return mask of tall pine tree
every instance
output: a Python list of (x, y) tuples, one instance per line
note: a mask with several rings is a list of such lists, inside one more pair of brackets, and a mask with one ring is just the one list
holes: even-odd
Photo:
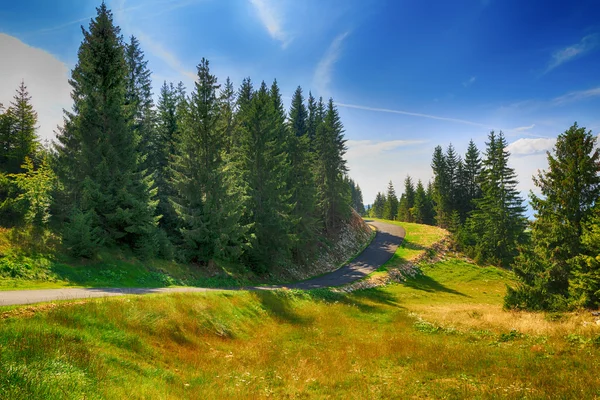
[(389, 220), (395, 220), (397, 216), (398, 208), (398, 203), (399, 203), (392, 181), (390, 181), (388, 185), (385, 204), (383, 212), (383, 218)]
[(526, 223), (524, 212), (523, 201), (516, 188), (517, 184), (516, 175), (513, 169), (508, 166), (509, 152), (505, 150), (507, 143), (501, 131), (498, 136), (492, 131), (489, 135), (486, 152), (480, 179), (483, 197), (475, 201), (476, 209), (472, 212), (468, 228), (474, 243), (472, 251), (477, 261), (501, 265), (510, 265), (517, 253), (517, 246), (523, 242)]
[(139, 250), (141, 254), (150, 255), (155, 247), (154, 241), (157, 223), (155, 194), (151, 179), (142, 172), (138, 139), (130, 127), (133, 121), (126, 105), (127, 69), (120, 29), (113, 24), (112, 14), (103, 3), (97, 10), (97, 17), (90, 22), (89, 30), (82, 29), (84, 39), (79, 49), (78, 62), (73, 70), (70, 82), (72, 87), (73, 111), (66, 113), (65, 127), (59, 132), (57, 149), (59, 166), (57, 170), (65, 191), (61, 198), (71, 210), (72, 217), (65, 229), (65, 241), (74, 253), (87, 256), (92, 252), (84, 249), (83, 237), (94, 236), (88, 243), (124, 244)]
[(318, 126), (316, 140), (315, 139), (317, 155), (316, 163), (317, 167), (316, 174), (319, 206), (326, 233), (335, 233), (341, 225), (342, 220), (348, 217), (350, 211), (348, 202), (349, 196), (347, 187), (344, 183), (344, 177), (347, 171), (346, 162), (344, 155), (346, 151), (346, 141), (343, 134), (344, 130), (337, 110), (332, 99), (329, 100), (326, 112), (323, 107), (322, 98), (317, 108), (317, 116), (320, 121), (320, 114), (324, 113), (323, 122)]
[(183, 248), (188, 259), (206, 263), (214, 259), (237, 259), (241, 254), (241, 244), (244, 232), (239, 222), (241, 215), (240, 194), (223, 160), (226, 138), (224, 130), (219, 128), (221, 106), (216, 92), (219, 88), (216, 77), (210, 73), (209, 62), (203, 58), (197, 68), (198, 77), (191, 95), (172, 165), (173, 185), (176, 192), (172, 202), (181, 222), (181, 233), (183, 240)]
[(37, 141), (36, 129), (37, 119), (37, 115), (31, 103), (31, 97), (28, 92), (24, 81), (22, 81), (10, 105), (5, 113), (0, 117), (0, 144), (2, 147), (2, 153), (0, 156), (0, 170), (9, 173), (16, 173), (23, 172), (22, 165), (24, 164), (27, 157), (33, 159), (39, 145)]
[[(585, 224), (590, 218), (600, 195), (600, 151), (596, 146), (597, 139), (588, 131), (574, 124), (570, 129), (559, 135), (553, 152), (547, 154), (549, 169), (539, 173), (533, 182), (541, 189), (541, 196), (530, 193), (532, 207), (535, 212), (535, 220), (532, 224), (532, 241), (531, 248), (524, 251), (518, 259), (514, 269), (522, 284), (516, 290), (509, 290), (507, 304), (517, 307), (540, 309), (559, 308), (567, 302), (572, 274), (572, 265), (577, 264), (579, 273), (574, 292), (575, 301), (582, 305), (595, 305), (599, 297), (587, 288), (585, 277), (593, 264), (588, 258), (574, 262), (575, 258), (586, 252), (582, 243)], [(587, 240), (595, 235), (596, 229), (590, 225), (587, 229)], [(597, 256), (596, 249), (592, 244), (590, 256)]]
[(151, 73), (147, 65), (148, 61), (144, 59), (144, 54), (140, 47), (139, 41), (135, 36), (131, 36), (130, 41), (125, 46), (125, 56), (127, 67), (127, 71), (125, 100), (125, 104), (130, 115), (130, 123), (136, 137), (139, 142), (138, 148), (142, 154), (143, 160), (142, 165), (146, 168), (152, 168), (153, 160), (151, 160), (153, 143), (156, 139), (154, 102), (152, 95), (152, 88)]
[(290, 172), (288, 176), (288, 187), (290, 191), (293, 208), (291, 212), (295, 227), (294, 232), (298, 242), (295, 253), (296, 259), (307, 250), (307, 246), (313, 243), (318, 232), (317, 223), (315, 216), (316, 196), (312, 167), (313, 159), (310, 149), (310, 139), (308, 133), (308, 111), (304, 103), (302, 89), (298, 86), (292, 98), (288, 122), (290, 133), (287, 144), (287, 151), (290, 162)]
[(240, 162), (240, 169), (242, 173), (242, 180), (247, 192), (247, 203), (244, 221), (250, 228), (247, 235), (249, 247), (245, 254), (245, 262), (255, 271), (264, 272), (276, 265), (281, 265), (289, 260), (292, 243), (290, 236), (290, 205), (286, 182), (289, 167), (284, 145), (280, 140), (282, 118), (280, 114), (282, 110), (276, 110), (274, 97), (263, 81), (258, 91), (252, 93), (250, 80), (246, 79), (242, 84), (238, 98), (240, 122), (238, 126), (240, 144), (237, 149), (236, 157)]

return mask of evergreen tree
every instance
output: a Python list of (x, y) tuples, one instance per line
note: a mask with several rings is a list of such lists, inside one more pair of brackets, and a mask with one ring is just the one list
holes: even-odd
[(415, 196), (415, 189), (411, 177), (407, 175), (404, 182), (404, 192), (401, 198), (399, 205), (398, 214), (401, 221), (409, 222), (413, 222), (412, 214), (410, 209), (414, 206)]
[(306, 127), (309, 140), (310, 146), (311, 151), (314, 151), (314, 144), (316, 137), (317, 128), (320, 122), (317, 116), (317, 104), (315, 99), (310, 91), (309, 93), (307, 111), (308, 114), (307, 117)]
[(593, 214), (583, 225), (583, 230), (581, 238), (581, 243), (582, 253), (575, 258), (572, 263), (573, 267), (569, 290), (574, 305), (597, 309), (600, 304), (600, 206), (597, 205)]
[(432, 197), (435, 213), (435, 217), (437, 224), (441, 227), (446, 228), (449, 224), (451, 212), (451, 177), (448, 171), (448, 167), (446, 159), (441, 146), (437, 146), (434, 151), (432, 162), (432, 167), (434, 175)]
[(389, 220), (395, 220), (397, 215), (398, 209), (398, 200), (392, 181), (390, 181), (388, 185), (385, 204), (383, 212), (383, 218)]
[(16, 173), (23, 172), (22, 165), (25, 165), (25, 158), (34, 159), (38, 145), (36, 133), (37, 115), (31, 104), (31, 97), (28, 92), (24, 82), (22, 81), (8, 109), (0, 118), (0, 143), (2, 150), (0, 157), (0, 170), (9, 173)]
[(433, 182), (429, 181), (427, 186), (426, 193), (426, 203), (424, 221), (425, 224), (433, 225), (436, 219), (436, 215), (434, 207), (433, 192), (434, 194)]
[(414, 205), (410, 210), (412, 217), (413, 222), (417, 223), (422, 224), (426, 223), (427, 217), (427, 198), (426, 193), (421, 180), (418, 180), (415, 192), (414, 201)]
[(236, 126), (237, 96), (232, 82), (228, 76), (219, 96), (219, 100), (221, 104), (221, 108), (220, 112), (221, 116), (220, 123), (220, 129), (224, 132), (225, 138), (225, 150), (227, 154), (231, 154), (233, 148), (237, 146), (237, 137), (235, 134)]
[(294, 233), (299, 242), (295, 254), (296, 258), (305, 251), (307, 246), (313, 242), (318, 232), (317, 223), (315, 218), (316, 194), (312, 166), (312, 157), (310, 151), (310, 140), (308, 134), (308, 114), (302, 93), (302, 89), (298, 87), (293, 95), (290, 110), (288, 123), (290, 134), (287, 144), (287, 151), (290, 162), (290, 172), (288, 176), (288, 186), (291, 196), (290, 200), (293, 205), (292, 218), (295, 223)]
[(463, 211), (463, 216), (465, 216), (474, 209), (474, 205), (473, 201), (481, 197), (481, 190), (479, 176), (481, 172), (481, 160), (480, 153), (472, 139), (470, 140), (464, 162), (464, 192), (466, 201), (465, 202), (465, 208)]
[[(318, 191), (318, 203), (326, 233), (336, 232), (340, 226), (341, 221), (349, 216), (349, 195), (347, 191), (347, 187), (344, 183), (344, 177), (347, 171), (346, 162), (344, 155), (346, 151), (346, 141), (343, 134), (344, 130), (337, 110), (332, 99), (330, 99), (323, 119), (317, 130), (316, 145), (317, 157), (316, 162), (317, 166), (316, 179)], [(322, 100), (320, 100), (317, 110), (318, 120), (322, 112)]]
[(592, 216), (592, 210), (600, 195), (600, 151), (596, 147), (596, 139), (591, 132), (574, 124), (570, 129), (558, 136), (553, 153), (548, 153), (549, 170), (538, 173), (533, 182), (540, 188), (542, 196), (530, 194), (532, 207), (536, 218), (532, 225), (532, 247), (526, 250), (518, 260), (514, 268), (521, 281), (521, 285), (515, 290), (509, 291), (506, 302), (514, 306), (528, 308), (558, 308), (566, 303), (569, 293), (569, 287), (572, 274), (571, 267), (576, 257), (584, 255), (576, 264), (580, 267), (575, 292), (576, 302), (585, 305), (594, 305), (597, 297), (586, 288), (585, 276), (593, 271), (594, 262), (585, 256), (597, 256), (595, 245), (589, 246), (591, 253), (586, 255), (581, 241), (595, 237), (596, 231), (594, 225), (588, 226), (586, 236), (582, 238), (585, 223)]
[[(60, 198), (74, 217), (65, 228), (65, 241), (72, 244), (72, 249), (80, 249), (80, 233), (84, 230), (99, 236), (91, 242), (103, 242), (107, 244), (124, 244), (139, 250), (143, 255), (151, 255), (155, 246), (154, 240), (158, 218), (154, 216), (156, 205), (156, 190), (152, 188), (152, 181), (141, 170), (141, 160), (137, 138), (130, 128), (131, 120), (125, 101), (128, 68), (125, 60), (124, 49), (118, 27), (113, 24), (112, 14), (103, 3), (97, 10), (97, 17), (90, 22), (89, 32), (82, 28), (84, 39), (79, 49), (79, 59), (72, 73), (71, 85), (73, 89), (72, 96), (74, 102), (73, 111), (65, 113), (65, 127), (59, 132), (57, 149), (59, 166), (57, 172), (65, 190)], [(89, 254), (87, 250), (77, 250), (78, 255)], [(81, 223), (89, 223), (90, 227), (80, 227)]]
[(384, 209), (386, 202), (385, 194), (384, 196), (381, 192), (378, 192), (375, 199), (370, 211), (371, 211), (371, 216), (375, 218), (383, 218), (384, 213)]
[(150, 169), (153, 171), (155, 181), (158, 191), (158, 200), (157, 213), (162, 216), (159, 224), (169, 235), (173, 235), (176, 231), (178, 218), (169, 199), (175, 195), (175, 193), (171, 184), (170, 165), (172, 155), (175, 154), (176, 146), (176, 139), (180, 134), (180, 128), (178, 112), (179, 104), (181, 100), (178, 92), (173, 83), (168, 84), (164, 82), (159, 95), (156, 120), (157, 121), (156, 132), (156, 136), (152, 143), (151, 149), (149, 157), (151, 161)]
[(275, 101), (264, 81), (259, 90), (248, 96), (248, 88), (251, 88), (251, 83), (248, 79), (243, 82), (238, 98), (240, 122), (238, 126), (240, 144), (236, 151), (236, 157), (239, 161), (243, 184), (247, 192), (247, 203), (244, 221), (249, 227), (248, 235), (249, 248), (245, 255), (245, 262), (257, 272), (264, 272), (271, 267), (288, 261), (292, 244), (290, 236), (290, 200), (286, 185), (288, 165), (284, 144), (280, 142), (281, 117), (274, 107)]
[(446, 171), (448, 182), (448, 196), (449, 206), (448, 210), (451, 215), (453, 211), (459, 208), (461, 194), (460, 181), (460, 172), (462, 162), (456, 152), (451, 142), (446, 151), (445, 157)]
[(350, 188), (351, 196), (351, 205), (354, 210), (360, 215), (365, 215), (365, 208), (363, 203), (363, 199), (362, 192), (358, 184), (355, 183), (352, 179), (348, 178), (348, 184)]
[(135, 36), (131, 36), (130, 42), (125, 45), (125, 56), (127, 67), (126, 89), (125, 96), (125, 104), (129, 113), (131, 127), (139, 143), (138, 147), (145, 159), (142, 163), (143, 167), (151, 169), (155, 162), (151, 160), (153, 143), (156, 140), (154, 103), (152, 95), (152, 88), (151, 73), (147, 65), (148, 61), (144, 59), (144, 54), (140, 47), (139, 41)]
[(492, 131), (489, 136), (481, 177), (482, 198), (475, 201), (476, 208), (472, 213), (468, 226), (473, 242), (473, 253), (477, 261), (490, 263), (498, 265), (510, 265), (517, 251), (517, 245), (523, 242), (526, 223), (522, 201), (516, 188), (517, 184), (516, 175), (513, 169), (508, 166), (508, 160), (510, 153), (505, 150), (507, 143), (501, 131), (498, 136)]
[(203, 58), (197, 68), (198, 78), (190, 98), (181, 133), (176, 145), (177, 150), (172, 164), (173, 185), (176, 192), (172, 203), (181, 221), (181, 230), (184, 251), (188, 259), (203, 262), (208, 262), (214, 259), (235, 259), (240, 256), (240, 246), (244, 232), (239, 222), (241, 213), (240, 197), (228, 174), (227, 167), (222, 159), (226, 140), (225, 133), (219, 126), (221, 107), (217, 95), (218, 86), (216, 77), (210, 73), (209, 62)]

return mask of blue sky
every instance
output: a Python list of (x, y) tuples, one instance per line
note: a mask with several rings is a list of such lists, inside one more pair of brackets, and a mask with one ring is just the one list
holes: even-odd
[[(165, 81), (181, 81), (191, 88), (197, 63), (205, 56), (221, 81), (229, 75), (237, 86), (248, 75), (257, 83), (277, 79), (287, 100), (297, 85), (317, 96), (334, 97), (346, 128), (350, 174), (361, 185), (367, 204), (392, 180), (400, 193), (405, 174), (427, 181), (431, 178), (430, 160), (434, 146), (452, 143), (462, 153), (471, 137), (482, 150), (489, 130), (504, 130), (524, 194), (533, 187), (530, 176), (539, 168), (545, 168), (545, 151), (552, 148), (555, 137), (576, 121), (598, 134), (600, 125), (600, 9), (596, 0), (567, 1), (463, 0), (448, 1), (322, 0), (106, 0), (125, 36), (136, 35), (141, 41), (153, 74), (155, 90)], [(61, 109), (70, 107), (68, 76), (75, 63), (81, 36), (80, 24), (87, 25), (98, 3), (78, 0), (27, 0), (1, 3), (0, 10), (0, 102), (7, 103), (21, 78), (26, 80), (40, 116), (40, 136), (51, 140), (54, 127), (61, 122)]]

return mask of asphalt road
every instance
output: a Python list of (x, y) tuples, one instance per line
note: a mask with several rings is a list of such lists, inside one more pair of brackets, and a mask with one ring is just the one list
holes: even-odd
[(353, 282), (366, 276), (377, 269), (390, 259), (404, 238), (406, 233), (402, 227), (377, 221), (366, 221), (377, 228), (377, 233), (371, 244), (357, 257), (351, 262), (337, 270), (330, 273), (301, 282), (286, 285), (246, 287), (239, 288), (219, 289), (191, 287), (173, 288), (76, 288), (6, 291), (0, 291), (0, 305), (18, 305), (52, 301), (131, 295), (184, 292), (203, 292), (229, 290), (271, 290), (285, 287), (299, 289), (311, 289), (340, 286)]

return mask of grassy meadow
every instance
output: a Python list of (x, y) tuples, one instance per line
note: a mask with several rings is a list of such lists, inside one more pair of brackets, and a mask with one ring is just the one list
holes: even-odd
[[(600, 381), (596, 375), (600, 362), (600, 328), (590, 313), (542, 314), (506, 312), (501, 309), (505, 286), (513, 281), (510, 273), (496, 268), (476, 266), (457, 254), (448, 253), (435, 262), (421, 266), (424, 274), (404, 283), (345, 294), (328, 290), (302, 292), (293, 290), (156, 295), (83, 301), (0, 310), (0, 398), (88, 399), (101, 398), (179, 399), (246, 398), (449, 398), (453, 399), (474, 398), (600, 398)], [(405, 245), (388, 264), (387, 268), (419, 254), (406, 251), (423, 252), (444, 235), (415, 234), (418, 228), (428, 233), (431, 228), (405, 225), (408, 233)]]

